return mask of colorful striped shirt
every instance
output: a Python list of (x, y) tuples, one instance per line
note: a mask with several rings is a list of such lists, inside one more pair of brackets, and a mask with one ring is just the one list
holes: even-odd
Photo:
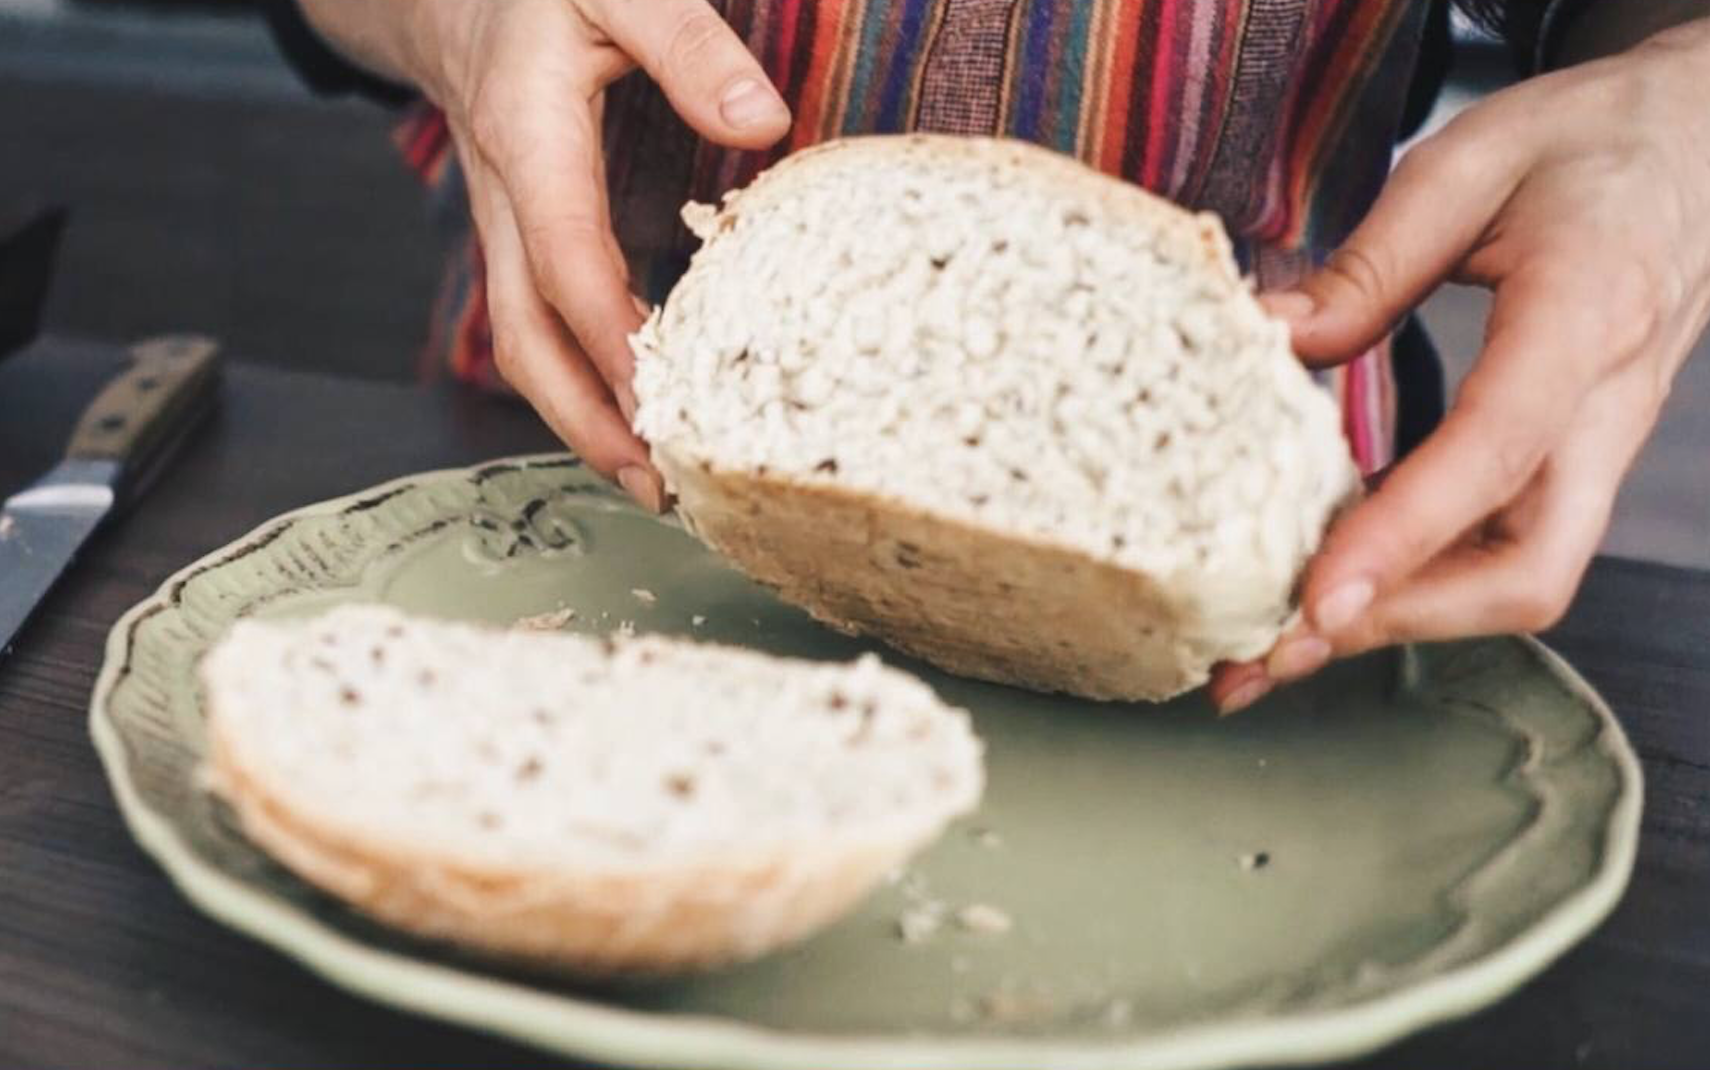
[[(1263, 290), (1291, 286), (1348, 235), (1374, 199), (1386, 176), (1432, 6), (1429, 0), (724, 0), (716, 5), (761, 62), (792, 108), (795, 123), (784, 143), (764, 153), (726, 150), (696, 138), (646, 79), (634, 75), (611, 87), (605, 111), (613, 223), (645, 295), (658, 301), (685, 267), (693, 246), (676, 213), (684, 200), (714, 200), (790, 151), (837, 136), (914, 130), (1015, 137), (1043, 144), (1193, 208), (1217, 212), (1229, 229), (1244, 267)], [(1432, 358), (1388, 341), (1323, 378), (1342, 404), (1346, 434), (1363, 470), (1388, 465), (1397, 450), (1398, 372)], [(463, 378), (495, 385), (478, 247), (469, 235), (440, 297), (432, 346)], [(440, 196), (448, 217), (467, 221), (460, 181), (442, 117), (422, 110), (399, 132), (403, 149)]]

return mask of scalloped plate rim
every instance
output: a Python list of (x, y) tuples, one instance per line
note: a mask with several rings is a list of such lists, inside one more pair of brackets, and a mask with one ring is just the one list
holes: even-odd
[(1620, 793), (1609, 811), (1601, 866), (1595, 877), (1494, 952), (1415, 984), (1348, 1007), (1258, 1019), (1236, 1020), (1136, 1038), (1096, 1042), (1030, 1037), (983, 1039), (935, 1036), (885, 1038), (797, 1033), (703, 1016), (629, 1010), (460, 969), (426, 958), (377, 948), (320, 923), (265, 892), (207, 866), (179, 834), (173, 822), (141, 801), (108, 707), (136, 620), (164, 603), (175, 586), (282, 526), (424, 481), (471, 478), (493, 468), (579, 462), (566, 453), (502, 457), (478, 464), (414, 473), (280, 514), (174, 573), (112, 626), (91, 700), (89, 730), (128, 830), (189, 901), (218, 922), (284, 954), (324, 980), (375, 1002), (529, 1043), (572, 1058), (614, 1060), (636, 1067), (666, 1061), (685, 1070), (792, 1070), (809, 1061), (821, 1070), (992, 1070), (1050, 1065), (1057, 1070), (1210, 1070), (1242, 1065), (1301, 1065), (1356, 1057), (1504, 998), (1559, 957), (1608, 917), (1627, 887), (1636, 856), (1643, 792), (1643, 771), (1620, 724), (1601, 696), (1561, 657), (1530, 635), (1491, 640), (1519, 642), (1538, 654), (1544, 667), (1598, 716), (1606, 731), (1602, 748), (1619, 773)]

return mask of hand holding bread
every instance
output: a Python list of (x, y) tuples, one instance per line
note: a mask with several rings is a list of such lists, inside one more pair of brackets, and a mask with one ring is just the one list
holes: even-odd
[(481, 239), (496, 367), (582, 459), (656, 512), (664, 500), (644, 445), (629, 431), (631, 358), (625, 338), (643, 319), (628, 286), (626, 262), (612, 233), (602, 152), (602, 112), (606, 86), (638, 67), (659, 84), (680, 116), (704, 138), (736, 148), (761, 148), (778, 140), (789, 126), (790, 114), (758, 63), (707, 0), (415, 0), (304, 0), (305, 10), (322, 34), (377, 71), (412, 83), (446, 112)]
[[(1622, 481), (1653, 429), (1671, 384), (1710, 320), (1710, 119), (1703, 88), (1710, 77), (1710, 19), (1698, 19), (1619, 55), (1528, 80), (1480, 101), (1407, 154), (1360, 229), (1301, 292), (1278, 296), (1271, 307), (1292, 321), (1295, 347), (1312, 366), (1330, 366), (1356, 356), (1447, 278), (1487, 287), (1495, 297), (1483, 347), (1444, 423), (1338, 526), (1303, 584), (1308, 618), (1262, 662), (1226, 669), (1213, 689), (1221, 699), (1250, 701), (1271, 685), (1313, 673), (1329, 660), (1392, 644), (1549, 629), (1565, 614), (1608, 526)], [(1651, 5), (1608, 5), (1609, 14), (1637, 17)]]

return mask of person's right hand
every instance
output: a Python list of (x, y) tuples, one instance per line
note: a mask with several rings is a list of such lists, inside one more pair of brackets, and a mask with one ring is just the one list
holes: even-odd
[(658, 83), (682, 118), (705, 138), (734, 148), (764, 148), (788, 130), (790, 113), (753, 56), (706, 0), (302, 0), (316, 28), (353, 57), (384, 74), (409, 79), (446, 113), (458, 149), (486, 262), (488, 307), (497, 368), (587, 464), (614, 480), (648, 509), (663, 509), (664, 489), (644, 444), (633, 434), (632, 354), (626, 337), (640, 325), (643, 305), (629, 291), (626, 265), (612, 231), (606, 191), (600, 120), (606, 86), (639, 65)]

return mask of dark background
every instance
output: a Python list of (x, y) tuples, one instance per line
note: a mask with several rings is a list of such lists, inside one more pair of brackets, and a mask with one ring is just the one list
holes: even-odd
[[(238, 357), (285, 368), (327, 370), (370, 379), (408, 381), (415, 377), (441, 258), (420, 189), (393, 152), (388, 136), (393, 118), (372, 104), (315, 100), (299, 86), (244, 0), (0, 0), (0, 206), (49, 201), (70, 204), (75, 214), (46, 318), (49, 331), (119, 341), (168, 329), (195, 329), (219, 335)], [(1626, 556), (1710, 568), (1710, 361), (1701, 349), (1679, 381), (1664, 422), (1625, 492), (1606, 550)], [(1426, 316), (1457, 375), (1476, 352), (1482, 329), (1483, 295), (1451, 290), (1430, 303)], [(1440, 118), (1505, 80), (1507, 55), (1464, 37)]]
[(363, 102), (314, 100), (278, 58), (264, 28), (245, 3), (0, 0), (0, 204), (62, 202), (74, 212), (45, 323), (49, 331), (118, 340), (167, 329), (191, 328), (220, 336), (243, 359), (383, 379), (413, 377), (441, 262), (420, 187), (393, 150), (389, 135), (394, 116)]

